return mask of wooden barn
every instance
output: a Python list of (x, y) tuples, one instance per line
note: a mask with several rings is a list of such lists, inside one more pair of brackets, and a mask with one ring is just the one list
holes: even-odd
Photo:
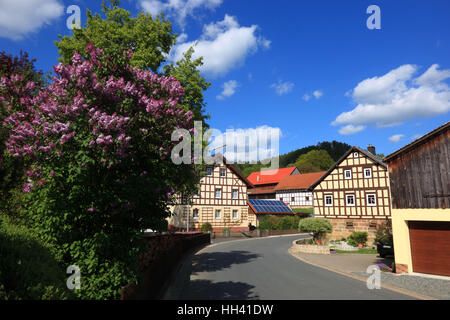
[(384, 161), (388, 164), (392, 202), (392, 222), (396, 268), (398, 273), (408, 273), (415, 272), (450, 276), (450, 121), (391, 154), (385, 157)]

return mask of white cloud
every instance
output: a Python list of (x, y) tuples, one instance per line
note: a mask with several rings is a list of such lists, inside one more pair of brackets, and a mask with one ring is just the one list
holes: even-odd
[(321, 90), (316, 90), (311, 94), (305, 93), (302, 98), (305, 101), (309, 101), (313, 96), (316, 99), (320, 99), (322, 97), (323, 93)]
[(292, 91), (294, 84), (290, 82), (282, 82), (280, 79), (277, 83), (273, 83), (270, 87), (274, 89), (275, 89), (276, 93), (281, 96), (282, 95), (286, 94)]
[(230, 97), (235, 94), (236, 90), (239, 85), (237, 81), (233, 80), (231, 80), (226, 82), (222, 85), (222, 87), (223, 89), (220, 95), (217, 96), (217, 99), (222, 100), (226, 98)]
[(396, 143), (400, 141), (404, 136), (404, 134), (396, 134), (388, 138), (388, 140), (394, 143)]
[(324, 93), (320, 90), (317, 90), (313, 92), (314, 97), (317, 99), (319, 99), (323, 94)]
[[(234, 129), (230, 129), (223, 133), (216, 129), (209, 146), (209, 150), (214, 150), (218, 153), (223, 153), (226, 159), (232, 162), (239, 162), (264, 160), (269, 158), (279, 156), (279, 140), (282, 136), (281, 128), (266, 126), (255, 127), (257, 128)], [(225, 148), (221, 148), (225, 145)]]
[(194, 46), (194, 51), (193, 58), (203, 57), (204, 64), (200, 70), (214, 77), (224, 75), (232, 69), (243, 65), (247, 56), (255, 52), (260, 48), (266, 48), (267, 44), (265, 39), (256, 35), (258, 26), (244, 27), (240, 26), (236, 18), (225, 14), (224, 20), (203, 26), (203, 33), (197, 41), (193, 41), (181, 43), (174, 46), (170, 54), (172, 61), (176, 61), (182, 58), (183, 53), (187, 51), (190, 47)]
[(355, 126), (350, 124), (351, 125), (347, 125), (341, 128), (338, 132), (343, 135), (349, 135), (354, 134), (361, 131), (365, 129), (365, 126), (361, 125), (359, 125)]
[(140, 4), (143, 10), (155, 16), (163, 11), (166, 17), (173, 17), (180, 26), (184, 28), (185, 24), (185, 21), (188, 16), (193, 16), (197, 13), (198, 9), (204, 9), (213, 10), (222, 4), (222, 0), (168, 0), (164, 1), (158, 0), (141, 0)]
[(50, 24), (64, 14), (64, 7), (60, 0), (0, 0), (0, 36), (14, 40), (20, 40), (30, 33), (37, 32), (42, 26)]
[(438, 70), (439, 66), (434, 64), (418, 77), (414, 78), (414, 74), (418, 71), (418, 67), (413, 65), (404, 65), (397, 68), (380, 77), (375, 77), (364, 80), (357, 85), (352, 93), (353, 99), (357, 102), (357, 106), (353, 110), (341, 113), (332, 123), (332, 125), (365, 125), (363, 126), (373, 125), (380, 127), (395, 126), (411, 119), (429, 117), (446, 113), (450, 111), (450, 88), (444, 81), (450, 78), (450, 70)]
[(312, 97), (308, 94), (304, 94), (302, 98), (304, 101), (309, 101), (311, 98)]

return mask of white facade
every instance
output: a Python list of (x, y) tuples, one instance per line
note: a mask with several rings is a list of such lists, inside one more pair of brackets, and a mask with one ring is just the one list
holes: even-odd
[(284, 191), (276, 191), (276, 199), (282, 201), (286, 203), (292, 207), (312, 207), (313, 205), (313, 196), (312, 192), (303, 190), (286, 190)]

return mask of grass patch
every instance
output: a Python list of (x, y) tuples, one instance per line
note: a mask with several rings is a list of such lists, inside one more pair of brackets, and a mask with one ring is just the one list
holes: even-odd
[(313, 212), (313, 208), (293, 208), (292, 211), (296, 213), (312, 214)]
[(378, 253), (376, 249), (366, 248), (361, 248), (357, 251), (353, 251), (339, 250), (337, 249), (335, 250), (337, 254), (376, 254)]

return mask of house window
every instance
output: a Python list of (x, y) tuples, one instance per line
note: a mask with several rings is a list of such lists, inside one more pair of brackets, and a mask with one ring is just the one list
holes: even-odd
[(295, 197), (291, 197), (291, 202), (295, 202)]
[(324, 199), (325, 206), (333, 206), (333, 196), (331, 195), (326, 195), (325, 194)]
[(350, 179), (352, 178), (352, 174), (351, 170), (344, 170), (344, 175), (345, 179)]
[(280, 197), (280, 201), (283, 201), (283, 199), (284, 198)]
[(226, 177), (226, 170), (224, 169), (220, 169), (220, 177)]
[(221, 217), (221, 211), (220, 210), (216, 210), (215, 213), (215, 219), (220, 219)]
[(200, 196), (199, 190), (195, 190), (193, 194), (193, 198), (199, 198)]
[(310, 199), (309, 195), (308, 197), (307, 195), (305, 198), (306, 201), (309, 201)]
[(211, 167), (207, 167), (206, 170), (206, 176), (212, 176), (212, 174), (213, 168)]
[(193, 212), (193, 217), (195, 220), (199, 218), (199, 209), (194, 209)]
[(364, 178), (372, 178), (372, 172), (371, 168), (365, 168), (364, 171)]
[(232, 199), (238, 199), (238, 190), (236, 189), (234, 190), (232, 190)]
[(376, 194), (367, 194), (366, 197), (367, 206), (376, 206)]
[(354, 158), (358, 158), (359, 154), (358, 152), (354, 152), (353, 155)]
[(346, 205), (349, 206), (355, 206), (355, 195), (351, 194), (347, 195), (346, 196)]
[(233, 210), (232, 213), (232, 219), (238, 219), (238, 210)]
[(215, 198), (221, 199), (220, 198), (222, 197), (221, 193), (221, 189), (215, 189)]

